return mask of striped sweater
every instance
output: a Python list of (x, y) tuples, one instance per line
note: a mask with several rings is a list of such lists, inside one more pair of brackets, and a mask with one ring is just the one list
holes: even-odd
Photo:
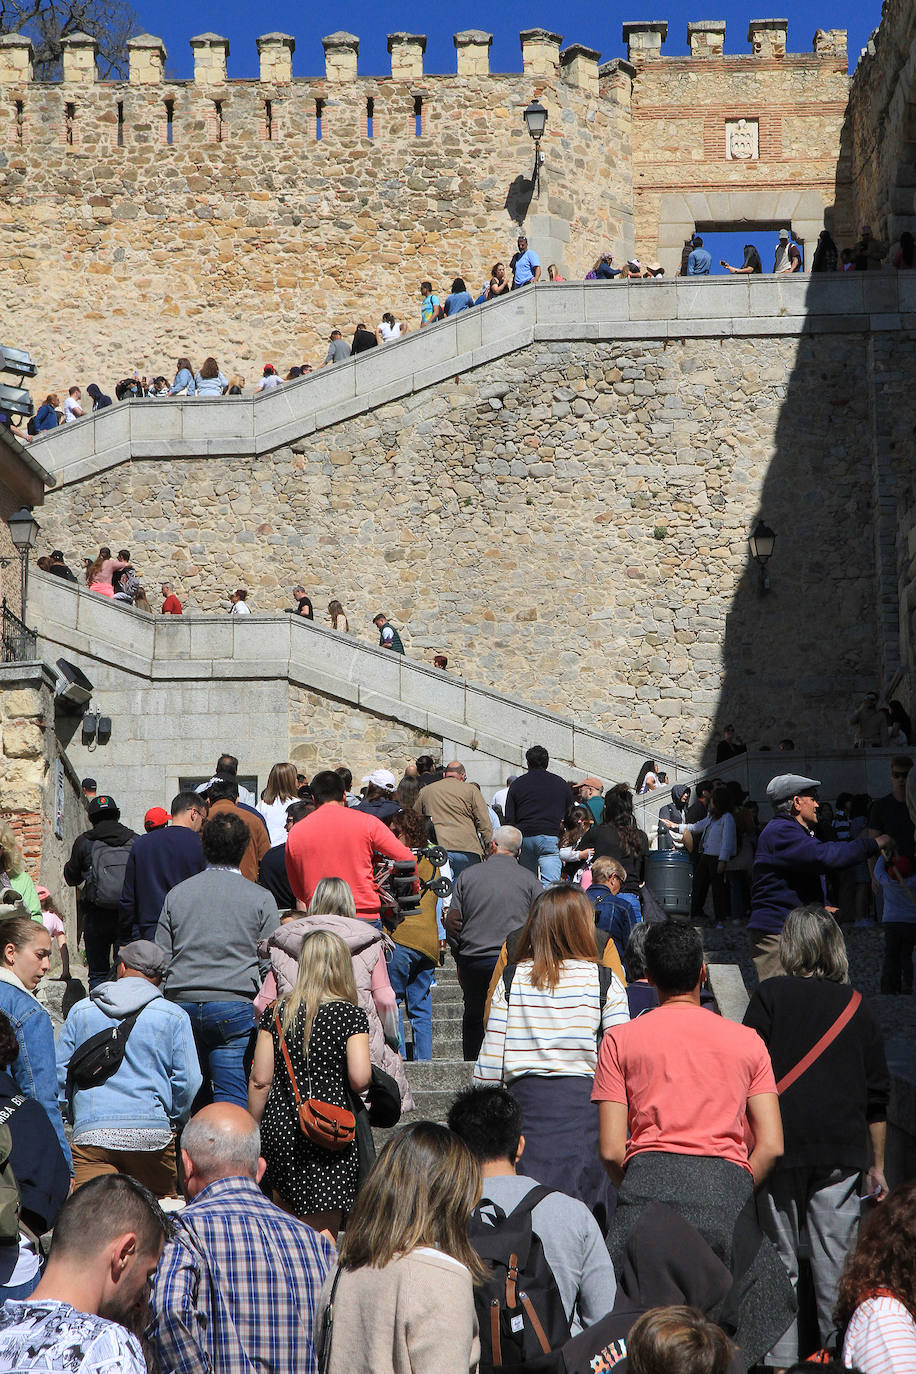
[(600, 1005), (600, 989), (597, 963), (571, 959), (563, 965), (556, 989), (535, 989), (530, 982), (532, 963), (526, 960), (518, 965), (512, 984), (508, 1007), (504, 984), (500, 981), (494, 993), (484, 1039), (474, 1072), (474, 1082), (509, 1082), (522, 1075), (593, 1077), (596, 1068), (598, 1034), (629, 1019), (627, 996), (621, 981), (613, 974), (603, 1011)]

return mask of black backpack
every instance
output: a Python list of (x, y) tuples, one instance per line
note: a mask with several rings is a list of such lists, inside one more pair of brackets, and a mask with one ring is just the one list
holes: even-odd
[(68, 1065), (66, 1079), (66, 1096), (70, 1119), (73, 1114), (73, 1097), (76, 1089), (90, 1089), (99, 1085), (114, 1075), (124, 1058), (128, 1038), (144, 1007), (127, 1016), (115, 1025), (93, 1035), (75, 1049)]
[[(490, 1374), (508, 1367), (533, 1374), (558, 1374), (566, 1368), (561, 1348), (569, 1338), (570, 1326), (553, 1272), (546, 1259), (541, 1241), (532, 1228), (532, 1209), (554, 1190), (539, 1184), (530, 1190), (509, 1215), (484, 1196), (468, 1223), (471, 1243), (487, 1265), (487, 1275), (474, 1291), (481, 1347), (479, 1374)], [(481, 1208), (496, 1215), (494, 1224), (484, 1218)]]
[(115, 845), (100, 839), (90, 841), (90, 869), (85, 881), (84, 892), (87, 901), (100, 908), (114, 910), (118, 909), (129, 857), (136, 836), (131, 836), (126, 843)]

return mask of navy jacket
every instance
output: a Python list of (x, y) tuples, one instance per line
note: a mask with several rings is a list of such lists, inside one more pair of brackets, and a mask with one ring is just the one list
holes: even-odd
[(167, 893), (179, 883), (203, 871), (206, 867), (200, 836), (186, 826), (167, 826), (140, 836), (135, 841), (128, 860), (119, 909), (120, 942), (125, 943), (137, 939), (155, 940), (155, 933)]
[(575, 801), (568, 781), (544, 769), (531, 769), (517, 778), (509, 787), (505, 809), (505, 823), (517, 827), (524, 837), (537, 836), (558, 836), (566, 812)]
[[(39, 1235), (52, 1227), (60, 1208), (68, 1195), (70, 1184), (70, 1168), (44, 1106), (28, 1097), (8, 1120), (12, 1145), (10, 1162), (20, 1190), (23, 1222)], [(21, 1094), (21, 1088), (6, 1068), (0, 1071), (0, 1107), (6, 1108), (14, 1097)], [(18, 1245), (0, 1247), (0, 1283), (7, 1281), (15, 1266), (18, 1255)]]
[(759, 838), (752, 874), (751, 917), (748, 924), (749, 928), (777, 934), (782, 930), (786, 917), (794, 908), (811, 903), (823, 903), (825, 899), (823, 873), (851, 867), (879, 851), (875, 840), (865, 835), (850, 841), (824, 842), (817, 840), (799, 821), (779, 815), (765, 826)]

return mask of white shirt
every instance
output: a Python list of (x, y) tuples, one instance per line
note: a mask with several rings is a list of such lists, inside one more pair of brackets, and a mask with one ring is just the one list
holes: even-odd
[(266, 391), (277, 388), (282, 384), (282, 380), (276, 373), (263, 375), (260, 380), (256, 389), (257, 392)]
[(239, 601), (232, 604), (229, 613), (239, 615), (251, 615), (250, 609), (245, 601)]
[(68, 1303), (49, 1299), (37, 1300), (30, 1298), (23, 1301), (8, 1300), (0, 1311), (0, 1368), (19, 1371), (66, 1370), (68, 1374), (146, 1374), (146, 1364), (137, 1338), (116, 1322), (78, 1311)]
[(385, 343), (399, 338), (401, 334), (402, 326), (400, 322), (396, 322), (393, 326), (383, 321), (378, 327), (378, 332), (381, 337), (382, 342)]
[(881, 1296), (867, 1299), (858, 1306), (853, 1314), (846, 1332), (843, 1349), (843, 1361), (847, 1366), (859, 1368), (866, 1374), (912, 1374), (916, 1367), (916, 1324), (906, 1307), (894, 1298)]
[(267, 826), (271, 847), (285, 842), (286, 838), (285, 826), (287, 809), (297, 798), (291, 798), (285, 801), (279, 800), (272, 803), (268, 803), (261, 799), (256, 802), (256, 809), (264, 819)]
[(65, 423), (70, 423), (82, 417), (84, 413), (79, 402), (72, 397), (68, 395), (65, 400), (64, 405), (64, 415)]

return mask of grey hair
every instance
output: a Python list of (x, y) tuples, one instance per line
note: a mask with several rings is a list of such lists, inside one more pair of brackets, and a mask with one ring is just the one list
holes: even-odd
[(260, 1129), (252, 1118), (251, 1127), (247, 1132), (221, 1130), (197, 1115), (186, 1124), (181, 1135), (180, 1146), (190, 1157), (198, 1174), (203, 1178), (212, 1179), (231, 1176), (238, 1172), (256, 1180), (261, 1149)]
[(820, 978), (840, 983), (848, 982), (848, 958), (843, 933), (834, 918), (821, 905), (812, 904), (794, 909), (787, 917), (779, 939), (778, 953), (785, 972), (791, 976)]
[(315, 888), (308, 910), (309, 916), (330, 915), (339, 915), (356, 920), (356, 909), (352, 890), (346, 881), (338, 877), (328, 877), (320, 880)]
[(794, 805), (793, 807), (794, 798), (791, 797), (780, 802), (773, 804), (772, 808), (775, 817), (785, 817), (794, 818)]
[(171, 592), (173, 589), (173, 584), (167, 580), (163, 580), (160, 585), (166, 588)]
[(517, 857), (521, 850), (523, 837), (519, 829), (510, 825), (503, 825), (496, 828), (493, 834), (493, 840), (497, 848), (512, 854)]
[(623, 962), (628, 982), (643, 980), (647, 977), (647, 969), (645, 959), (645, 945), (650, 926), (641, 920), (633, 929), (629, 937), (623, 956)]

